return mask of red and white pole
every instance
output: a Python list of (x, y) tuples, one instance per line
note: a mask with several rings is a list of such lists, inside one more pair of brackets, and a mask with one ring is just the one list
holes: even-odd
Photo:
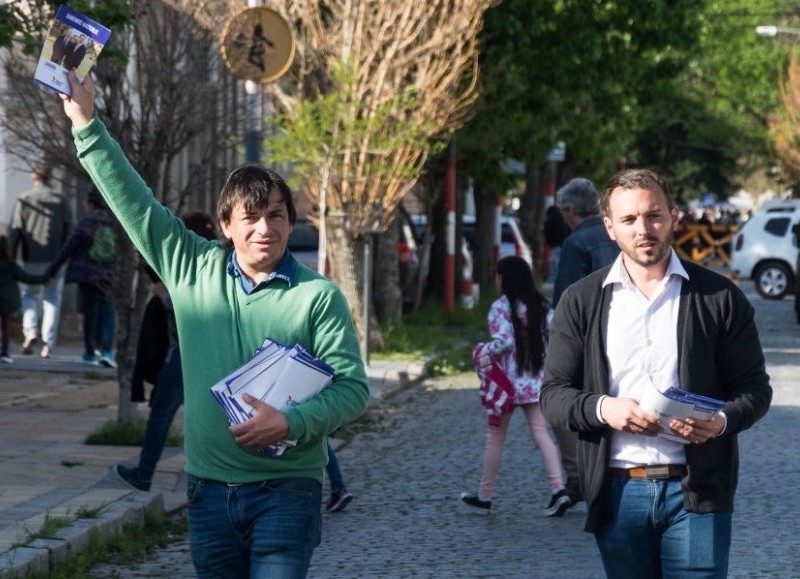
[(446, 251), (444, 267), (444, 305), (446, 314), (452, 314), (455, 306), (455, 287), (456, 283), (455, 268), (455, 248), (456, 226), (455, 216), (456, 212), (456, 165), (455, 144), (451, 139), (446, 163), (444, 184), (445, 192), (445, 200), (447, 212), (446, 223)]

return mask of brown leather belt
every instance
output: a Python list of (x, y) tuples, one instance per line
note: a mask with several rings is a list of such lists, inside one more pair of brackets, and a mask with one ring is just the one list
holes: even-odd
[(686, 465), (668, 464), (664, 465), (651, 465), (628, 468), (629, 469), (617, 468), (608, 468), (609, 474), (637, 479), (658, 479), (681, 478), (687, 474), (687, 469)]

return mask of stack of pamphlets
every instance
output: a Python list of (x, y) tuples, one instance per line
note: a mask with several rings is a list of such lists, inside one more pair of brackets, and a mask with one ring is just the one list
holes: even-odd
[[(314, 357), (300, 345), (286, 346), (267, 338), (257, 350), (251, 359), (211, 387), (211, 393), (223, 410), (231, 424), (239, 424), (253, 417), (253, 408), (242, 400), (242, 395), (248, 394), (281, 411), (300, 404), (317, 394), (331, 383), (333, 375), (333, 369), (323, 361)], [(289, 448), (296, 445), (297, 440), (288, 440), (264, 448), (261, 452), (269, 456), (279, 456)]]
[(640, 407), (658, 417), (661, 423), (662, 431), (659, 436), (672, 441), (687, 444), (687, 440), (672, 433), (669, 424), (672, 419), (678, 419), (693, 418), (703, 420), (710, 420), (715, 413), (725, 408), (725, 401), (692, 393), (676, 387), (669, 387), (662, 391), (651, 381), (639, 403)]
[(38, 62), (34, 80), (47, 87), (67, 95), (72, 95), (67, 76), (68, 71), (74, 71), (81, 81), (93, 66), (111, 34), (111, 30), (69, 7), (65, 5), (61, 5), (48, 32)]

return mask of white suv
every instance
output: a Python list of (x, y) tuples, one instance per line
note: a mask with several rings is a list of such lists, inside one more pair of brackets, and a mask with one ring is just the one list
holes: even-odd
[(795, 243), (793, 227), (800, 222), (800, 199), (768, 200), (742, 227), (732, 240), (730, 266), (733, 273), (739, 278), (754, 280), (756, 289), (761, 296), (768, 299), (781, 299), (794, 288), (797, 275), (798, 248)]

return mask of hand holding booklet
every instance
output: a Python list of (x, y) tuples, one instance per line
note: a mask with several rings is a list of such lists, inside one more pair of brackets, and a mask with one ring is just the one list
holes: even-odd
[(639, 406), (659, 418), (662, 430), (660, 436), (671, 441), (688, 444), (687, 440), (672, 433), (668, 423), (673, 419), (693, 418), (703, 420), (710, 420), (714, 415), (725, 407), (725, 401), (692, 393), (676, 387), (670, 387), (661, 391), (651, 380), (639, 402)]
[[(267, 338), (256, 351), (255, 355), (247, 362), (211, 387), (211, 393), (226, 415), (231, 424), (239, 424), (253, 417), (253, 408), (242, 399), (244, 394), (248, 394), (277, 409), (282, 410), (296, 406), (316, 395), (329, 385), (333, 377), (333, 369), (323, 361), (314, 357), (300, 345), (286, 346)], [(297, 441), (288, 440), (266, 447), (260, 451), (264, 454), (274, 457), (282, 455), (287, 449), (296, 445)]]

